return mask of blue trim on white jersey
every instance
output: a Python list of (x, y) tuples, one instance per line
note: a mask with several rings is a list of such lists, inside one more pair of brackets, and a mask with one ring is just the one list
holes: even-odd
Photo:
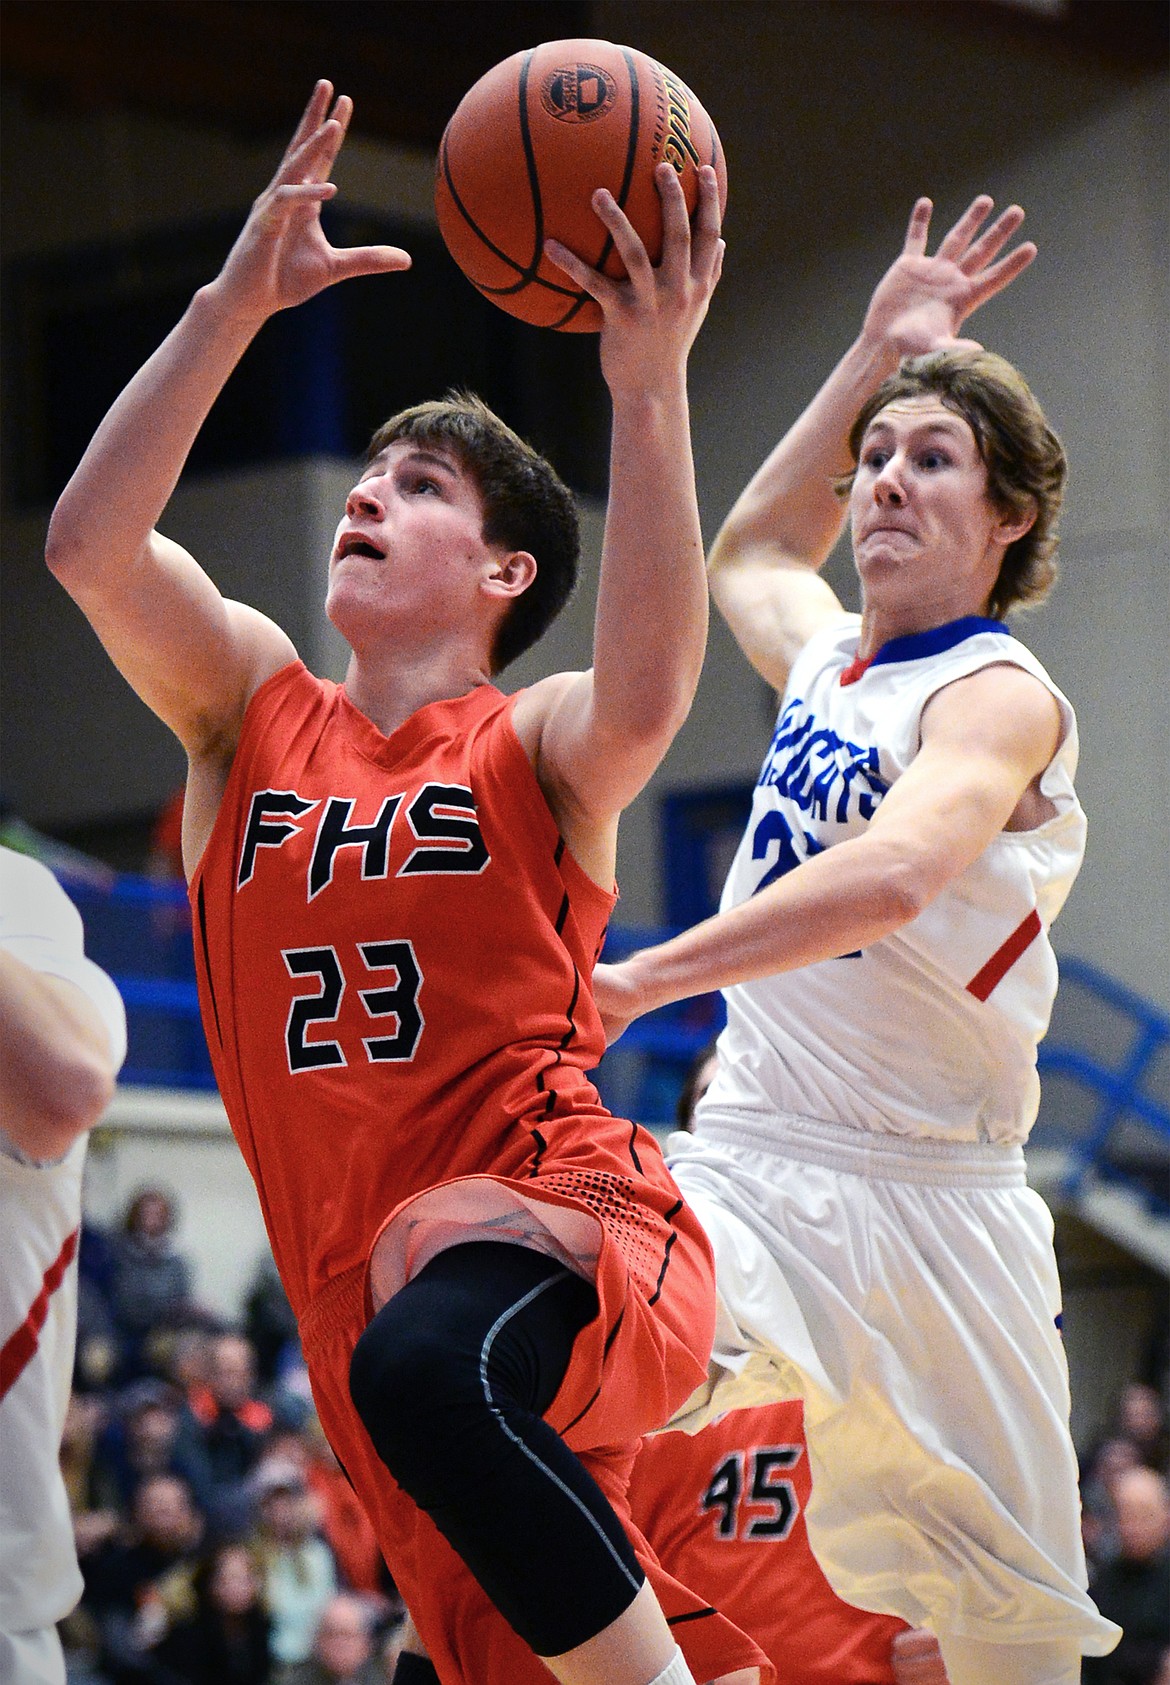
[(989, 617), (969, 615), (923, 632), (894, 638), (883, 644), (868, 663), (869, 667), (891, 663), (915, 660), (939, 654), (981, 632), (997, 633), (1010, 638), (1014, 635), (1003, 622)]

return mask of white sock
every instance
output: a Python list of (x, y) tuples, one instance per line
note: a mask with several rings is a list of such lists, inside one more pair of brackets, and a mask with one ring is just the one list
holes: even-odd
[(648, 1685), (697, 1685), (689, 1668), (682, 1651), (676, 1646), (674, 1656), (665, 1668)]

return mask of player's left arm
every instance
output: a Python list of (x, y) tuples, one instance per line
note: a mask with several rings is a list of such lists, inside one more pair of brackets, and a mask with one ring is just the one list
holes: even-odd
[(883, 800), (865, 832), (812, 857), (744, 903), (618, 965), (596, 968), (595, 994), (611, 1041), (636, 1016), (671, 1001), (794, 969), (861, 949), (909, 923), (972, 863), (1038, 792), (1039, 780), (1059, 746), (1063, 726), (1057, 699), (1036, 677), (1013, 665), (1000, 663), (954, 681), (935, 694), (922, 714), (920, 751)]
[(564, 248), (549, 242), (549, 255), (600, 302), (604, 319), (600, 337), (601, 361), (613, 404), (610, 485), (590, 672), (555, 679), (518, 706), (518, 730), (526, 707), (542, 709), (536, 770), (559, 820), (583, 827), (610, 822), (648, 781), (689, 711), (703, 663), (708, 617), (704, 553), (694, 476), (686, 377), (687, 358), (719, 276), (723, 254), (716, 175), (709, 166), (700, 171), (699, 202), (692, 231), (679, 179), (668, 164), (656, 176), (665, 219), (663, 257), (656, 267), (611, 195), (599, 191), (593, 203), (628, 271), (629, 280), (614, 281), (590, 269)]

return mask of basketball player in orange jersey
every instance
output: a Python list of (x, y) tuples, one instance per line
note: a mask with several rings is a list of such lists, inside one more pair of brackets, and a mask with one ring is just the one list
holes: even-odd
[(657, 268), (608, 194), (594, 200), (631, 279), (608, 281), (559, 247), (548, 254), (603, 307), (600, 353), (613, 404), (612, 474), (591, 671), (559, 674), (505, 698), (492, 676), (541, 633), (570, 589), (578, 544), (571, 500), (549, 467), (475, 399), (420, 405), (381, 428), (337, 526), (325, 609), (352, 649), (343, 687), (310, 676), (283, 630), (253, 609), (225, 599), (191, 556), (155, 529), (209, 408), (264, 320), (346, 277), (407, 267), (397, 248), (332, 249), (318, 219), (352, 108), (323, 81), (221, 271), (112, 406), (53, 513), (47, 558), (131, 684), (182, 741), (190, 759), (183, 829), (206, 1031), (228, 1115), (258, 1188), (275, 1256), (299, 1324), (322, 1424), (374, 1520), (384, 1552), (442, 1680), (477, 1685), (652, 1685), (772, 1677), (761, 1651), (660, 1570), (629, 1520), (624, 1491), (637, 1440), (678, 1407), (704, 1376), (714, 1312), (710, 1251), (647, 1133), (607, 1115), (586, 1078), (604, 1045), (588, 982), (612, 905), (617, 816), (650, 776), (688, 710), (704, 656), (707, 591), (690, 447), (685, 368), (723, 261), (715, 173), (704, 169), (693, 234), (674, 172), (659, 170), (666, 242)]

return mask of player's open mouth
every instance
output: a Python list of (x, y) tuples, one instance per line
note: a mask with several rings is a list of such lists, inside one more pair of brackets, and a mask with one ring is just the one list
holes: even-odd
[(352, 555), (358, 555), (381, 561), (386, 560), (386, 553), (361, 534), (353, 532), (344, 533), (336, 546), (336, 559), (340, 560)]

